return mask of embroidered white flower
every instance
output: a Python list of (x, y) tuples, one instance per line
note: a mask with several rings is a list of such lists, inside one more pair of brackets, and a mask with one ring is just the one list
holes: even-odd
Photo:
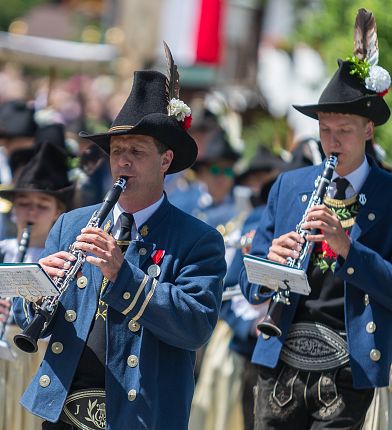
[(382, 93), (388, 90), (391, 84), (391, 78), (388, 72), (383, 68), (379, 66), (375, 65), (370, 67), (369, 72), (369, 76), (365, 80), (365, 85), (367, 89), (373, 91), (377, 93)]
[(178, 99), (171, 99), (169, 103), (168, 110), (169, 116), (175, 116), (176, 120), (180, 122), (184, 121), (186, 117), (192, 116), (191, 115), (191, 110), (189, 106), (187, 105), (182, 101)]

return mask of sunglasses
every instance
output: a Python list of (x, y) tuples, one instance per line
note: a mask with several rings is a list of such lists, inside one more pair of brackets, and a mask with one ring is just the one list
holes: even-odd
[(209, 170), (212, 175), (214, 176), (223, 175), (229, 178), (233, 178), (234, 177), (234, 173), (232, 168), (230, 167), (220, 167), (216, 165), (212, 165)]

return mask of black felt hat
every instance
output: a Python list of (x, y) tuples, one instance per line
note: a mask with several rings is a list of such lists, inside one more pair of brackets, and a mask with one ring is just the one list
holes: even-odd
[(390, 118), (390, 110), (383, 98), (375, 92), (367, 89), (361, 80), (355, 75), (350, 73), (352, 63), (347, 61), (338, 60), (338, 69), (324, 90), (319, 99), (318, 104), (301, 106), (295, 105), (293, 107), (300, 112), (315, 119), (318, 119), (318, 112), (327, 112), (334, 113), (353, 114), (365, 117), (373, 121), (376, 126), (384, 124)]
[(279, 157), (274, 155), (266, 146), (260, 145), (258, 148), (256, 153), (247, 166), (238, 172), (238, 181), (246, 176), (255, 172), (268, 172), (276, 169), (280, 171), (285, 169), (288, 165)]
[(35, 141), (33, 147), (16, 149), (12, 151), (9, 157), (9, 163), (13, 177), (18, 169), (27, 164), (30, 160), (39, 150), (42, 144), (49, 142), (59, 146), (65, 150), (65, 132), (64, 125), (59, 123), (53, 123), (37, 128), (35, 135)]
[(80, 136), (91, 140), (106, 152), (110, 154), (110, 140), (112, 136), (125, 135), (145, 135), (153, 137), (171, 149), (175, 155), (167, 173), (175, 173), (190, 167), (195, 161), (197, 154), (197, 146), (195, 142), (175, 116), (168, 116), (168, 109), (169, 101), (166, 89), (166, 76), (156, 71), (136, 71), (134, 75), (134, 79), (131, 93), (107, 133), (89, 134), (81, 131)]
[(232, 147), (229, 141), (225, 132), (222, 128), (218, 128), (211, 136), (206, 143), (203, 153), (199, 157), (196, 162), (194, 167), (197, 171), (197, 168), (203, 165), (213, 163), (219, 160), (224, 160), (231, 161), (234, 163), (238, 160), (240, 156)]
[(11, 201), (17, 192), (40, 192), (54, 196), (64, 203), (68, 208), (72, 206), (72, 201), (75, 188), (75, 184), (69, 181), (67, 173), (67, 155), (64, 149), (54, 143), (46, 142), (39, 149), (33, 158), (22, 168), (17, 176), (16, 183), (12, 188), (0, 190), (0, 196)]
[(30, 137), (34, 136), (37, 126), (34, 117), (34, 110), (26, 105), (26, 103), (22, 101), (8, 101), (0, 105), (0, 137), (5, 138), (26, 137)]

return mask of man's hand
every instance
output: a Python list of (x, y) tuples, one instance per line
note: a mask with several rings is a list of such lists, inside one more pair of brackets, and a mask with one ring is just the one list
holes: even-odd
[(50, 255), (39, 260), (39, 263), (43, 268), (48, 275), (52, 278), (57, 277), (61, 277), (65, 275), (64, 269), (69, 269), (71, 262), (77, 259), (71, 253), (64, 251), (60, 251)]
[(113, 237), (101, 229), (93, 227), (87, 227), (81, 230), (81, 234), (77, 237), (74, 245), (76, 249), (82, 250), (92, 255), (87, 256), (86, 261), (100, 268), (101, 271), (104, 276), (111, 281), (114, 282), (123, 262), (124, 258), (121, 250)]
[(333, 251), (345, 259), (347, 258), (351, 244), (350, 238), (342, 227), (340, 221), (334, 212), (332, 211), (324, 205), (311, 207), (307, 215), (306, 221), (303, 225), (303, 228), (309, 230), (316, 229), (320, 230), (315, 234), (307, 236), (307, 240), (311, 242), (320, 242), (325, 240)]
[(287, 264), (287, 259), (290, 257), (295, 259), (299, 257), (299, 252), (301, 251), (304, 240), (298, 233), (292, 231), (277, 238), (273, 240), (267, 257), (269, 260), (277, 262), (283, 264)]

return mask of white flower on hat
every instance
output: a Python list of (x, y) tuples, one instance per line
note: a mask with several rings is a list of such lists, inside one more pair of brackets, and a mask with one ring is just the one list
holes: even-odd
[(373, 91), (377, 93), (382, 93), (388, 90), (391, 84), (391, 78), (388, 72), (383, 68), (377, 65), (374, 65), (369, 68), (369, 76), (365, 80), (365, 87), (369, 90)]
[(188, 130), (191, 124), (192, 120), (192, 113), (190, 107), (181, 100), (177, 98), (172, 98), (169, 103), (168, 108), (168, 116), (174, 116), (184, 130)]
[(191, 114), (191, 110), (189, 106), (179, 99), (172, 98), (169, 103), (168, 109), (170, 117), (171, 116), (175, 116), (176, 120), (180, 122), (184, 121), (187, 116), (188, 118)]

